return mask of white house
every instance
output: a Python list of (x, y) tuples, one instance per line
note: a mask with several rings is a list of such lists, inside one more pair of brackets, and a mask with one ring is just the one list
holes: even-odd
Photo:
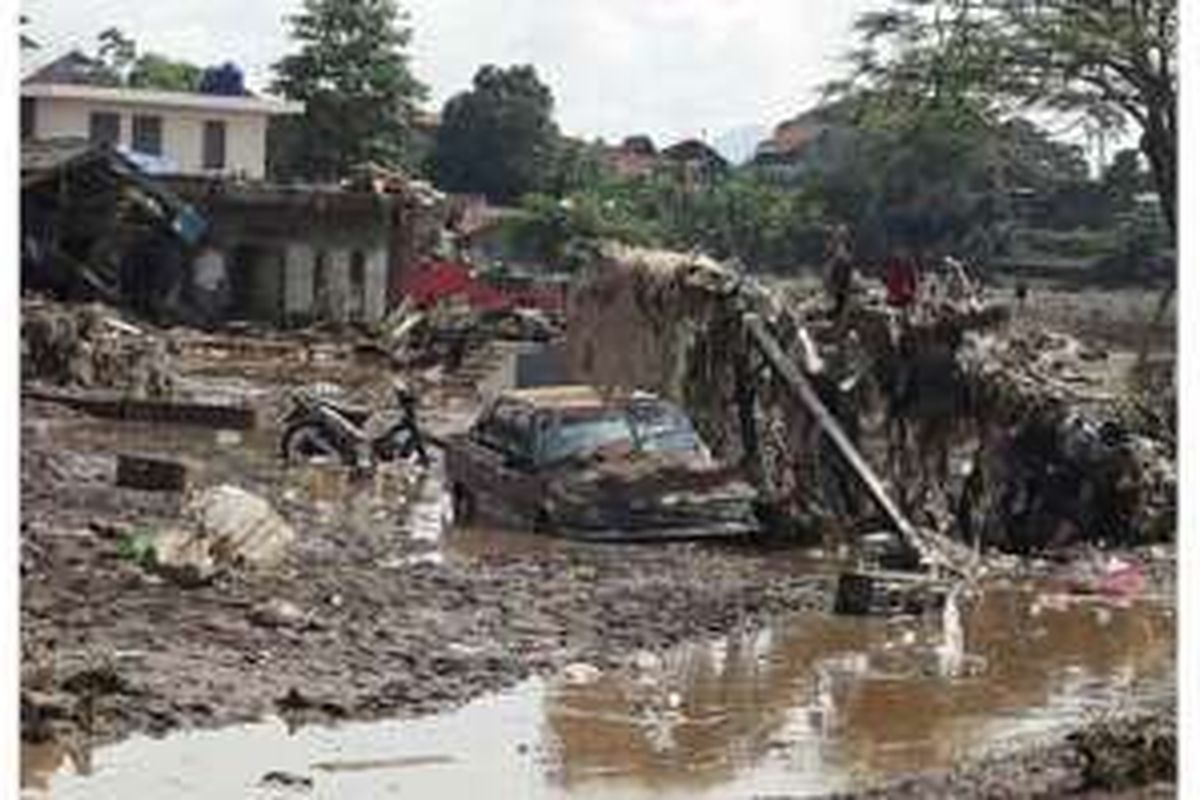
[(81, 138), (114, 144), (137, 154), (159, 158), (171, 165), (169, 171), (183, 175), (236, 176), (261, 180), (265, 175), (267, 122), (272, 115), (303, 113), (303, 104), (249, 96), (227, 96), (81, 84), (41, 82), (36, 74), (21, 85), (21, 134), (23, 139)]

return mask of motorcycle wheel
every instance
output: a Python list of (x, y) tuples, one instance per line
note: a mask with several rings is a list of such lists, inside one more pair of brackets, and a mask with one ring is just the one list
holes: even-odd
[(303, 423), (287, 428), (281, 443), (282, 454), (288, 463), (304, 463), (315, 460), (343, 459), (337, 448), (317, 423)]

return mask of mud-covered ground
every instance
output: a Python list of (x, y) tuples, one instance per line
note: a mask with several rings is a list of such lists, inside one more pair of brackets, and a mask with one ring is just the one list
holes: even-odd
[[(319, 719), (431, 713), (577, 660), (606, 665), (684, 639), (760, 624), (769, 616), (820, 606), (826, 602), (825, 579), (791, 571), (751, 551), (706, 549), (687, 544), (606, 547), (533, 540), (527, 548), (491, 547), (488, 539), (504, 532), (477, 532), (466, 551), (431, 560), (431, 543), (412, 537), (401, 514), (381, 507), (373, 486), (339, 488), (333, 501), (311, 500), (304, 488), (278, 491), (279, 507), (299, 535), (281, 566), (265, 571), (226, 570), (207, 585), (183, 587), (121, 554), (128, 533), (170, 523), (179, 499), (169, 494), (117, 488), (111, 484), (112, 454), (57, 445), (51, 432), (26, 437), (22, 455), (22, 635), (27, 711), (23, 724), (26, 737), (44, 735), (43, 720), (91, 729), (93, 741), (108, 741), (136, 731), (163, 732), (179, 726), (212, 726), (278, 712)], [(25, 425), (53, 411), (25, 406)]]
[[(300, 722), (430, 714), (577, 661), (609, 667), (679, 642), (762, 625), (774, 616), (831, 605), (829, 575), (798, 568), (795, 557), (745, 548), (692, 545), (586, 545), (527, 537), (496, 543), (505, 532), (481, 531), (451, 534), (433, 543), (405, 512), (418, 497), (427, 507), (438, 488), (407, 473), (358, 484), (341, 474), (281, 473), (272, 460), (273, 430), (224, 448), (204, 469), (214, 431), (177, 432), (164, 427), (156, 451), (184, 450), (204, 482), (230, 481), (265, 495), (299, 534), (280, 566), (267, 570), (228, 569), (204, 585), (183, 586), (131, 559), (126, 547), (130, 535), (167, 525), (179, 513), (179, 495), (117, 488), (112, 478), (126, 423), (101, 423), (49, 404), (26, 402), (22, 408), (21, 501), (22, 733), (30, 741), (52, 735), (87, 745), (112, 741), (136, 732), (162, 733), (179, 727), (211, 727), (277, 713)], [(1080, 739), (1006, 754), (947, 774), (910, 776), (867, 796), (1052, 796), (1089, 790), (1097, 796), (1157, 796), (1143, 786), (1171, 780), (1164, 768), (1124, 783), (1089, 779), (1087, 752), (1124, 753), (1149, 741), (1135, 734), (1114, 744), (1088, 727)], [(236, 364), (206, 365), (188, 377), (196, 386), (245, 373)], [(1116, 723), (1140, 731), (1145, 719), (1125, 716)], [(277, 405), (280, 393), (258, 385)]]
[(910, 775), (861, 793), (833, 796), (839, 800), (921, 800), (932, 797), (977, 798), (1052, 798), (1068, 796), (1114, 800), (1163, 800), (1176, 797), (1176, 713), (1173, 700), (1159, 699), (1142, 708), (1100, 718), (1056, 739), (974, 760), (947, 771)]

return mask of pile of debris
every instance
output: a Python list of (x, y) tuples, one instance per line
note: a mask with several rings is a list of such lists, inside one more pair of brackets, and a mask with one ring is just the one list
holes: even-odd
[(803, 374), (848, 439), (920, 524), (969, 542), (980, 541), (1008, 550), (1021, 551), (1084, 540), (1129, 544), (1168, 538), (1174, 528), (1175, 465), (1165, 443), (1131, 431), (1119, 414), (1119, 397), (1092, 384), (1084, 366), (1097, 356), (1069, 337), (1044, 332), (1039, 338), (1013, 328), (1003, 306), (941, 302), (903, 314), (868, 296), (835, 320), (811, 294), (796, 299), (704, 257), (608, 246), (573, 294), (569, 305), (567, 355), (574, 373), (599, 386), (651, 389), (681, 403), (722, 459), (742, 464), (783, 518), (845, 531), (878, 529), (879, 523), (846, 461), (845, 454), (776, 371), (765, 370), (754, 348), (747, 346), (747, 314), (757, 318)]
[(516, 308), (476, 309), (464, 302), (446, 300), (421, 309), (406, 301), (397, 307), (383, 322), (380, 340), (383, 348), (397, 364), (405, 366), (426, 366), (440, 364), (452, 370), (460, 366), (467, 356), (493, 340), (546, 342), (559, 336), (559, 327), (539, 309)]
[(26, 299), (22, 304), (21, 343), (22, 380), (43, 382), (56, 386), (87, 389), (96, 388), (116, 389), (133, 398), (158, 398), (172, 396), (178, 380), (168, 365), (168, 345), (166, 340), (122, 319), (114, 312), (99, 304), (76, 305)]

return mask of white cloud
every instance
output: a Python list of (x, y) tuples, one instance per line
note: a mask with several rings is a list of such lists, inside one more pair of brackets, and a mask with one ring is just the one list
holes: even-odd
[[(839, 73), (838, 56), (851, 46), (850, 23), (859, 11), (879, 4), (879, 0), (427, 0), (401, 0), (414, 25), (414, 69), (431, 88), (435, 105), (468, 86), (475, 69), (485, 63), (533, 63), (555, 93), (562, 128), (577, 135), (615, 137), (644, 131), (663, 141), (752, 123), (770, 125), (813, 101), (813, 88)], [(299, 8), (299, 0), (218, 0), (148, 3), (143, 0), (28, 0), (21, 11), (32, 19), (31, 31), (47, 44), (43, 56), (76, 44), (91, 48), (96, 32), (115, 24), (134, 36), (141, 46), (203, 63), (233, 60), (244, 68), (252, 85), (262, 87), (270, 78), (270, 65), (289, 49), (283, 17)]]

